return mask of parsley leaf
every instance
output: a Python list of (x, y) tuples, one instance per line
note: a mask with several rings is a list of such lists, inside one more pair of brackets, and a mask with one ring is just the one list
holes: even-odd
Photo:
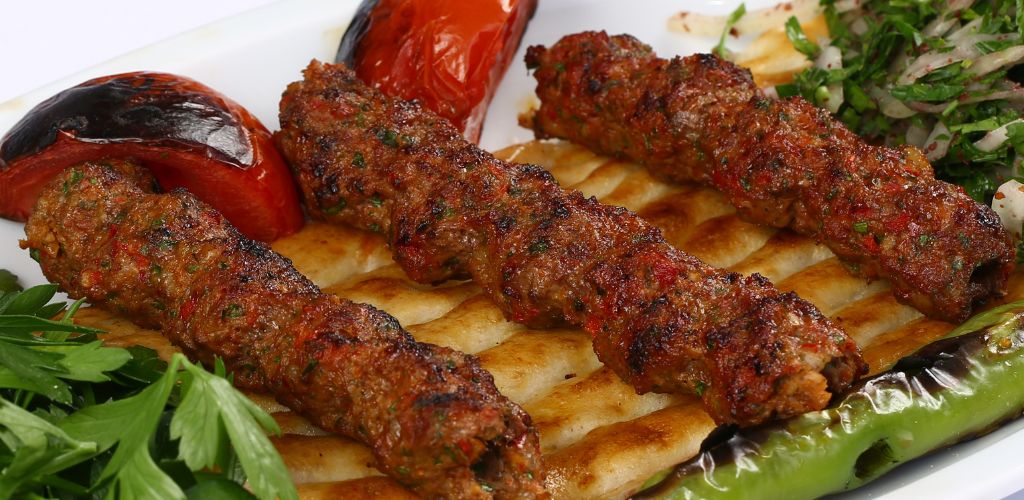
[(35, 343), (47, 341), (44, 339), (30, 339), (25, 336), (37, 332), (61, 332), (91, 334), (99, 333), (98, 330), (69, 323), (64, 323), (45, 319), (30, 315), (1, 315), (0, 320), (0, 338), (7, 340)]
[(0, 296), (6, 293), (22, 291), (22, 289), (18, 282), (17, 276), (4, 269), (0, 269)]
[(28, 390), (45, 396), (57, 402), (66, 403), (71, 403), (71, 394), (68, 385), (57, 378), (56, 374), (64, 371), (55, 365), (62, 356), (8, 343), (0, 343), (0, 387)]
[[(264, 432), (280, 432), (273, 419), (233, 387), (222, 362), (218, 359), (214, 375), (176, 353), (167, 364), (152, 349), (136, 346), (126, 349), (103, 346), (94, 329), (75, 325), (70, 321), (82, 302), (75, 302), (58, 321), (50, 320), (66, 307), (63, 303), (46, 304), (56, 294), (56, 286), (45, 285), (24, 290), (0, 291), (0, 444), (0, 498), (20, 497), (199, 498), (253, 498), (241, 485), (248, 479), (254, 493), (263, 498), (297, 499), (296, 491), (281, 459)], [(4, 281), (11, 273), (0, 272), (0, 287)]]
[(116, 498), (129, 499), (139, 498), (166, 499), (186, 499), (185, 494), (175, 481), (156, 465), (146, 446), (135, 447), (117, 474), (115, 484)]
[(930, 84), (920, 83), (893, 87), (890, 91), (893, 97), (905, 101), (941, 102), (958, 96), (964, 93), (965, 89), (964, 85), (956, 84)]
[[(841, 103), (827, 102), (830, 110), (853, 131), (874, 144), (927, 146), (921, 143), (941, 124), (951, 130), (944, 156), (930, 159), (937, 178), (962, 185), (969, 194), (982, 202), (990, 201), (996, 187), (1010, 177), (1024, 175), (1019, 160), (1024, 142), (1007, 134), (1008, 140), (993, 148), (974, 146), (986, 132), (1020, 118), (1023, 112), (1009, 101), (1019, 98), (1016, 91), (1024, 81), (1024, 67), (1010, 51), (1024, 47), (1024, 0), (995, 0), (987, 2), (967, 2), (971, 6), (952, 8), (947, 0), (862, 0), (838, 9), (833, 0), (821, 0), (832, 47), (840, 51), (843, 71), (826, 76), (821, 69), (813, 66), (794, 75), (794, 83), (775, 87), (780, 97), (799, 95), (820, 106), (824, 87), (841, 81), (843, 91)], [(795, 49), (811, 58), (824, 48), (807, 39), (796, 19), (787, 20), (785, 31)]]
[(126, 349), (132, 358), (115, 373), (111, 374), (114, 379), (119, 381), (123, 385), (130, 385), (134, 383), (147, 385), (160, 379), (168, 364), (160, 358), (155, 350), (145, 347), (135, 345)]
[(102, 342), (97, 340), (89, 343), (74, 347), (64, 346), (50, 348), (51, 352), (62, 353), (63, 357), (58, 361), (58, 365), (66, 371), (59, 376), (63, 379), (90, 382), (105, 382), (111, 379), (105, 374), (126, 364), (131, 357), (130, 353), (124, 349), (103, 347)]
[(83, 461), (95, 455), (97, 448), (95, 443), (83, 440), (76, 440), (57, 427), (43, 419), (0, 397), (0, 441), (13, 453), (13, 457), (7, 457), (7, 463), (0, 476), (0, 498), (11, 498), (22, 484), (59, 471)]
[(218, 450), (224, 446), (225, 434), (237, 452), (237, 456), (255, 494), (261, 498), (298, 499), (297, 495), (281, 459), (263, 431), (279, 434), (280, 430), (272, 418), (247, 398), (235, 391), (227, 379), (213, 375), (181, 357), (186, 379), (183, 399), (171, 423), (171, 437), (181, 438), (181, 454), (191, 469), (211, 467), (217, 463)]
[(186, 491), (186, 494), (189, 499), (218, 499), (229, 500), (248, 499), (255, 498), (251, 493), (235, 482), (218, 477), (213, 477), (203, 480)]
[(133, 459), (137, 449), (147, 449), (149, 438), (155, 430), (161, 414), (174, 386), (177, 376), (170, 366), (161, 379), (134, 396), (84, 408), (61, 421), (59, 426), (74, 438), (95, 440), (101, 451), (105, 451), (117, 444), (117, 448), (100, 475), (100, 481), (117, 476), (128, 461)]
[(728, 17), (724, 28), (718, 43), (713, 49), (713, 53), (720, 57), (727, 59), (729, 58), (728, 50), (726, 49), (725, 44), (727, 37), (731, 32), (734, 26), (746, 13), (745, 3), (741, 3)]
[(791, 16), (785, 24), (785, 32), (788, 38), (796, 50), (811, 59), (815, 58), (821, 50), (818, 44), (808, 39), (805, 34), (801, 26), (799, 21), (795, 16)]
[(49, 284), (36, 286), (20, 292), (7, 306), (3, 312), (7, 315), (34, 315), (50, 301), (56, 293), (57, 289), (56, 285)]

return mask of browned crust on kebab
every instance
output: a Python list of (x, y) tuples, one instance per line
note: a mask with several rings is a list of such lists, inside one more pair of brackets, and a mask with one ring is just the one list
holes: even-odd
[(143, 326), (159, 329), (185, 352), (207, 363), (219, 355), (235, 373), (238, 386), (270, 393), (324, 429), (349, 435), (371, 446), (380, 469), (426, 496), (486, 498), (491, 490), (499, 497), (543, 496), (539, 446), (528, 416), (495, 389), (492, 378), (474, 358), (447, 348), (417, 342), (388, 314), (323, 293), (292, 267), (291, 262), (257, 242), (245, 238), (217, 212), (183, 191), (155, 195), (143, 187), (154, 185), (149, 175), (126, 163), (85, 164), (71, 168), (47, 187), (26, 227), (27, 247), (39, 250), (40, 264), (49, 279), (60, 284), (69, 294), (123, 314)]
[(279, 146), (295, 172), (312, 216), (385, 233), (397, 260), (410, 277), (425, 283), (472, 276), (511, 319), (536, 327), (566, 323), (582, 326), (594, 336), (594, 348), (601, 360), (639, 391), (698, 393), (716, 421), (747, 425), (823, 407), (833, 392), (841, 390), (866, 369), (854, 343), (811, 305), (790, 294), (780, 294), (767, 280), (714, 269), (668, 245), (658, 230), (625, 209), (604, 205), (563, 189), (540, 167), (502, 162), (464, 140), (452, 126), (414, 103), (392, 100), (361, 83), (343, 66), (313, 63), (305, 70), (305, 80), (289, 86), (282, 101)]
[(1001, 295), (1014, 262), (1014, 248), (992, 209), (971, 199), (961, 188), (935, 179), (930, 165), (918, 149), (908, 146), (893, 148), (868, 145), (827, 113), (800, 98), (769, 101), (755, 85), (748, 71), (708, 53), (670, 60), (658, 59), (648, 46), (627, 35), (609, 37), (605, 32), (587, 32), (565, 37), (549, 49), (535, 45), (527, 51), (527, 67), (535, 68), (541, 107), (527, 122), (539, 137), (559, 137), (583, 144), (598, 152), (643, 163), (660, 177), (677, 182), (698, 181), (720, 189), (745, 219), (774, 227), (787, 227), (825, 243), (858, 275), (889, 279), (897, 298), (930, 316), (958, 323), (967, 318), (974, 306)]

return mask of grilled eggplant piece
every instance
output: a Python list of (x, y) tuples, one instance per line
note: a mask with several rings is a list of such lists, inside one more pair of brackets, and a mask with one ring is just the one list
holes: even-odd
[(247, 236), (267, 242), (299, 230), (304, 222), (294, 183), (274, 146), (269, 131), (243, 107), (214, 90), (189, 78), (163, 73), (138, 72), (96, 78), (59, 93), (30, 110), (0, 141), (0, 216), (23, 221), (28, 217), (45, 184), (68, 166), (87, 160), (129, 158), (148, 167), (165, 190), (182, 186), (220, 211)]

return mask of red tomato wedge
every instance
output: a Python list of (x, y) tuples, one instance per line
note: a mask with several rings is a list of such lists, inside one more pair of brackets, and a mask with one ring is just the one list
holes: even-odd
[(349, 65), (364, 82), (376, 86), (390, 96), (418, 100), (427, 108), (446, 118), (462, 130), (468, 140), (478, 142), (487, 107), (499, 82), (515, 53), (527, 24), (537, 5), (537, 0), (364, 0), (342, 41), (337, 60)]
[(0, 216), (23, 221), (29, 216), (44, 185), (64, 168), (83, 161), (113, 158), (130, 158), (151, 169), (163, 189), (185, 188), (217, 209), (247, 236), (268, 242), (299, 230), (304, 222), (297, 191), (288, 168), (275, 148), (270, 132), (240, 105), (201, 83), (184, 77), (163, 73), (137, 72), (96, 78), (61, 92), (30, 110), (0, 141)]

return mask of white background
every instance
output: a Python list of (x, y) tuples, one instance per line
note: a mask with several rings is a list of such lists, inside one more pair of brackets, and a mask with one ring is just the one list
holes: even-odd
[(137, 48), (142, 47), (207, 23), (267, 4), (274, 0), (181, 0), (167, 1), (139, 0), (87, 0), (83, 1), (61, 0), (0, 0), (0, 103), (53, 81)]
[[(23, 1), (7, 0), (0, 3), (0, 103), (21, 95), (57, 79), (90, 67), (119, 55), (170, 37), (174, 35), (269, 3), (274, 0), (178, 0), (174, 2), (111, 0), (66, 1)], [(1011, 497), (1015, 500), (1024, 500), (1024, 494), (1019, 493)], [(678, 0), (681, 9), (691, 0)], [(559, 3), (567, 0), (542, 0), (551, 3)], [(963, 477), (963, 481), (970, 483), (972, 478)]]

